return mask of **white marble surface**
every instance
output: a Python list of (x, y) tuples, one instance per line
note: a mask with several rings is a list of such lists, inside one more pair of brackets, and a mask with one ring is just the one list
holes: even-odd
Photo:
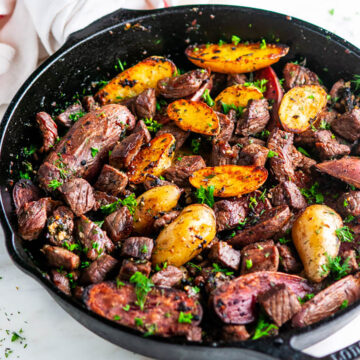
[[(1, 231), (0, 240), (0, 360), (5, 359), (5, 350), (8, 346), (13, 352), (8, 355), (8, 359), (41, 360), (79, 359), (96, 360), (102, 359), (113, 360), (125, 359), (138, 360), (147, 358), (129, 352), (113, 345), (88, 331), (74, 320), (58, 306), (38, 283), (20, 271), (13, 265), (6, 252)], [(284, 13), (298, 17), (321, 26), (345, 38), (354, 44), (360, 47), (360, 0), (344, 0), (340, 2), (332, 0), (322, 1), (306, 0), (298, 1), (262, 0), (254, 1), (209, 1), (211, 3), (234, 4), (262, 8)], [(356, 341), (360, 340), (360, 316), (325, 340), (305, 350), (315, 356), (321, 356), (339, 349)], [(7, 335), (6, 330), (18, 332), (23, 329), (22, 336), (26, 338), (23, 343), (10, 341), (11, 336)], [(196, 4), (196, 1), (174, 1), (173, 4)], [(333, 15), (329, 12), (334, 9)]]

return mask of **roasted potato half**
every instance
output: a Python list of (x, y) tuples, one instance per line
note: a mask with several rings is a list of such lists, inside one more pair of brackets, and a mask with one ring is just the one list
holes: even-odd
[(327, 256), (334, 258), (337, 256), (340, 245), (340, 241), (337, 236), (335, 230), (344, 226), (341, 217), (331, 208), (325, 205), (311, 205), (301, 214), (295, 222), (292, 229), (292, 239), (303, 264), (307, 278), (315, 282), (320, 282), (328, 275), (321, 266), (328, 263)]
[(193, 204), (184, 208), (176, 219), (163, 229), (156, 240), (156, 244), (152, 256), (152, 262), (154, 265), (166, 262), (171, 265), (180, 266), (184, 264), (200, 253), (214, 238), (216, 233), (216, 221), (214, 211), (206, 205), (200, 204)]
[(148, 234), (152, 231), (152, 227), (156, 216), (163, 212), (167, 212), (171, 210), (176, 206), (181, 195), (181, 190), (175, 185), (165, 185), (152, 188), (141, 195), (137, 199), (137, 206), (133, 217), (134, 219), (134, 230), (140, 234)]
[(171, 77), (176, 71), (176, 67), (173, 62), (165, 58), (157, 56), (153, 56), (147, 58), (133, 66), (123, 71), (114, 78), (106, 85), (96, 93), (95, 97), (101, 104), (121, 102), (121, 100), (133, 97), (139, 94), (149, 88), (156, 88), (157, 82), (166, 77)]
[(220, 130), (219, 120), (216, 114), (211, 107), (200, 101), (193, 101), (182, 99), (175, 101), (168, 105), (167, 112), (168, 116), (173, 120), (178, 127), (185, 131), (190, 131), (201, 134), (210, 136), (219, 134)]
[(310, 126), (316, 122), (316, 117), (326, 105), (327, 101), (327, 93), (320, 85), (304, 85), (295, 87), (290, 90), (283, 96), (279, 110), (279, 116), (282, 127), (287, 131), (297, 133), (301, 133), (310, 128)]
[(216, 97), (215, 102), (215, 110), (220, 111), (222, 110), (222, 104), (230, 105), (234, 105), (237, 107), (241, 106), (242, 107), (247, 107), (248, 101), (253, 99), (255, 100), (262, 99), (263, 95), (261, 91), (257, 88), (253, 86), (249, 86), (247, 87), (243, 85), (237, 84), (239, 85), (234, 85), (226, 88)]
[(288, 53), (289, 47), (279, 44), (272, 44), (256, 43), (248, 44), (240, 43), (236, 45), (231, 43), (227, 44), (212, 44), (192, 45), (187, 48), (185, 53), (189, 60), (199, 67), (209, 69), (214, 72), (225, 73), (246, 73), (261, 69), (271, 65), (275, 63)]
[(214, 186), (214, 196), (221, 197), (227, 197), (238, 196), (249, 193), (256, 190), (266, 181), (268, 174), (267, 170), (263, 167), (252, 165), (243, 166), (233, 165), (221, 165), (223, 166), (208, 167), (195, 171), (189, 178), (190, 184), (196, 188)]
[(141, 183), (146, 180), (146, 176), (150, 174), (156, 176), (161, 175), (164, 170), (171, 166), (172, 160), (174, 156), (175, 146), (176, 141), (173, 135), (169, 133), (165, 133), (152, 139), (148, 146), (144, 147), (136, 156), (129, 166), (127, 174), (130, 182), (135, 183)]

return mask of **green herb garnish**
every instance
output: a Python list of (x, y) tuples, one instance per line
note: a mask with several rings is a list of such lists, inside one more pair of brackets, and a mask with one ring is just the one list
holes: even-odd
[(151, 290), (154, 286), (153, 282), (143, 274), (142, 273), (137, 271), (132, 275), (129, 282), (135, 284), (135, 291), (137, 299), (136, 303), (140, 308), (142, 311), (144, 307), (146, 300), (147, 295)]
[(212, 208), (214, 204), (214, 189), (215, 189), (213, 185), (210, 186), (205, 188), (202, 186), (201, 185), (199, 189), (197, 189), (195, 194), (197, 198), (199, 203), (204, 204), (204, 203), (208, 205), (208, 206)]

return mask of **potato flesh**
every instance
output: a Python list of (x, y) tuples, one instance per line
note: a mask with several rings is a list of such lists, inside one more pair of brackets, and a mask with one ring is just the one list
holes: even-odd
[(204, 103), (199, 101), (191, 101), (183, 99), (175, 101), (168, 105), (167, 112), (168, 116), (173, 120), (178, 127), (185, 131), (190, 131), (205, 135), (213, 136), (219, 134), (220, 128), (218, 117), (212, 109)]
[(327, 93), (321, 86), (315, 85), (304, 85), (302, 86), (294, 87), (284, 95), (279, 108), (279, 116), (282, 127), (287, 131), (298, 133), (303, 132), (310, 128), (310, 126), (316, 122), (316, 117), (326, 105), (327, 101)]
[(157, 82), (166, 77), (171, 77), (176, 71), (176, 66), (169, 60), (162, 57), (154, 56), (147, 58), (133, 66), (120, 73), (101, 89), (97, 93), (95, 96), (101, 104), (119, 102), (124, 99), (130, 98), (140, 94), (140, 93), (149, 88), (156, 88)]
[(311, 281), (317, 282), (321, 282), (328, 274), (323, 270), (322, 266), (328, 263), (327, 255), (334, 259), (338, 254), (340, 242), (336, 235), (335, 230), (342, 227), (343, 223), (341, 217), (331, 208), (325, 205), (311, 205), (303, 212), (295, 222), (292, 229), (292, 235), (293, 241), (304, 267), (306, 275)]
[(183, 209), (177, 218), (166, 227), (158, 236), (152, 256), (152, 261), (153, 265), (165, 263), (176, 266), (180, 266), (184, 264), (200, 253), (214, 238), (216, 233), (216, 223), (214, 211), (206, 205), (200, 204), (192, 204)]
[(245, 166), (231, 165), (221, 165), (223, 166), (208, 167), (195, 171), (189, 178), (190, 184), (196, 188), (214, 186), (214, 196), (221, 197), (227, 197), (238, 196), (249, 193), (256, 190), (266, 181), (268, 174), (267, 170), (263, 167), (252, 165)]
[(134, 215), (134, 230), (139, 234), (148, 234), (152, 231), (152, 227), (156, 216), (163, 212), (167, 212), (173, 209), (177, 204), (181, 194), (180, 189), (175, 185), (165, 185), (152, 188), (141, 195), (137, 198), (137, 206)]
[(249, 86), (247, 87), (243, 85), (237, 84), (239, 85), (234, 85), (226, 88), (216, 97), (215, 102), (215, 108), (218, 112), (222, 110), (222, 103), (229, 105), (234, 105), (237, 107), (241, 106), (242, 107), (246, 107), (249, 100), (258, 100), (263, 98), (263, 95), (259, 89), (253, 86)]
[(288, 53), (289, 47), (279, 44), (266, 44), (265, 46), (259, 43), (246, 44), (240, 43), (238, 45), (230, 44), (225, 44), (221, 45), (215, 44), (206, 45), (190, 46), (186, 49), (185, 53), (189, 60), (199, 67), (209, 69), (212, 71), (222, 73), (246, 73), (261, 69), (271, 65), (275, 63)]
[(166, 133), (161, 135), (160, 135), (151, 140), (150, 144), (141, 150), (136, 156), (129, 166), (128, 173), (129, 181), (136, 184), (144, 182), (148, 175), (160, 176), (164, 170), (171, 166), (175, 151), (175, 144), (176, 140), (172, 134)]

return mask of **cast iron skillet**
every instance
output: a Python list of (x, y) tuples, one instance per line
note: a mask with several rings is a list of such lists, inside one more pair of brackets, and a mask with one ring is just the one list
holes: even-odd
[[(52, 101), (70, 101), (75, 92), (88, 87), (91, 81), (109, 78), (117, 73), (114, 67), (117, 57), (131, 65), (151, 54), (169, 56), (180, 67), (185, 68), (190, 66), (184, 55), (184, 50), (189, 42), (216, 42), (221, 38), (228, 41), (233, 33), (245, 40), (258, 40), (264, 36), (269, 42), (279, 38), (281, 42), (291, 46), (289, 55), (279, 65), (279, 70), (286, 61), (304, 56), (310, 68), (322, 78), (328, 86), (341, 77), (347, 79), (360, 72), (360, 50), (335, 35), (308, 23), (279, 14), (250, 8), (229, 6), (185, 6), (149, 11), (139, 11), (119, 10), (94, 22), (84, 29), (71, 35), (63, 47), (38, 68), (27, 80), (11, 102), (1, 123), (0, 164), (0, 189), (1, 221), (4, 229), (6, 245), (10, 256), (18, 267), (41, 283), (53, 298), (73, 317), (89, 329), (115, 344), (132, 351), (160, 359), (195, 359), (204, 360), (227, 359), (313, 359), (295, 348), (302, 349), (323, 339), (352, 319), (360, 312), (359, 302), (315, 325), (302, 329), (291, 329), (274, 338), (267, 338), (228, 345), (217, 343), (195, 345), (157, 338), (145, 338), (133, 331), (88, 311), (83, 305), (59, 291), (42, 273), (16, 233), (17, 226), (8, 181), (13, 162), (18, 162), (15, 157), (23, 147), (35, 142), (40, 143), (41, 138), (34, 124), (34, 114), (41, 110), (53, 112)], [(340, 351), (321, 359), (355, 359), (360, 353), (360, 341)]]

